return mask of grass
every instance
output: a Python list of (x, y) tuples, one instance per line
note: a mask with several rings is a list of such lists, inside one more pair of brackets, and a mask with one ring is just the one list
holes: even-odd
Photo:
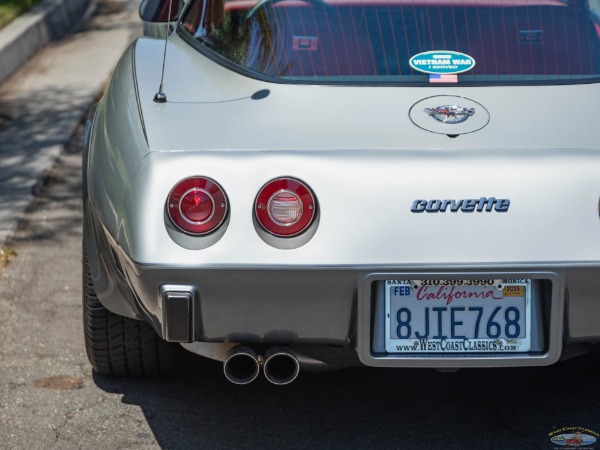
[(21, 14), (27, 11), (40, 1), (38, 0), (0, 0), (0, 29), (1, 29)]
[(9, 246), (5, 246), (4, 248), (0, 248), (0, 269), (5, 266), (18, 255), (14, 248)]

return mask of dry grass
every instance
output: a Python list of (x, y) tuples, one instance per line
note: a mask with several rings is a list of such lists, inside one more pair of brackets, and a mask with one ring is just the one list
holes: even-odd
[(4, 248), (0, 248), (0, 270), (4, 267), (17, 256), (17, 252), (14, 248), (9, 246), (5, 246)]

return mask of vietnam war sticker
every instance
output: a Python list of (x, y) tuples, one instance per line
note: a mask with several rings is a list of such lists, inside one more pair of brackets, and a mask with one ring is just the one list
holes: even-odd
[(475, 65), (475, 59), (464, 53), (442, 50), (438, 51), (429, 51), (420, 53), (410, 58), (409, 63), (412, 68), (420, 72), (431, 74), (459, 74), (471, 70)]

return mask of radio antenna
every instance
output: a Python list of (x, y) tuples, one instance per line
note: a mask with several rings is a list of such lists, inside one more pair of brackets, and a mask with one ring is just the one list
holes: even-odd
[(168, 15), (166, 25), (166, 29), (164, 47), (162, 67), (161, 75), (161, 79), (158, 92), (154, 95), (154, 102), (161, 103), (166, 103), (167, 99), (166, 95), (163, 90), (164, 74), (167, 48), (167, 44), (169, 35), (169, 29), (171, 18), (171, 14), (172, 0), (169, 0)]

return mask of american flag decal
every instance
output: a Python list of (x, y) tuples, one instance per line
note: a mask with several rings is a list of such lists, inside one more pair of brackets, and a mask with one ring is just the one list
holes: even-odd
[(458, 81), (458, 75), (456, 74), (430, 74), (429, 78), (429, 82), (432, 83), (457, 83)]

